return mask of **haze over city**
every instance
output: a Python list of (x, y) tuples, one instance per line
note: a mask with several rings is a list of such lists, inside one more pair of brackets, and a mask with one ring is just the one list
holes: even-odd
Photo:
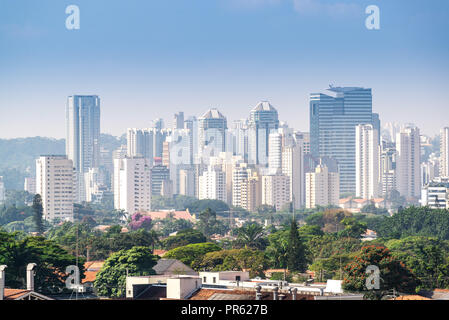
[(449, 28), (449, 3), (443, 0), (433, 1), (431, 7), (422, 1), (375, 1), (381, 10), (381, 30), (365, 29), (365, 9), (372, 1), (341, 0), (337, 1), (274, 0), (170, 1), (75, 1), (81, 12), (81, 26), (79, 30), (66, 30), (65, 25), (65, 8), (71, 1), (4, 1), (0, 5), (0, 41), (8, 50), (0, 50), (0, 138), (38, 136), (65, 138), (65, 109), (68, 96), (74, 94), (96, 94), (102, 98), (101, 131), (120, 136), (130, 127), (148, 127), (155, 118), (171, 119), (173, 113), (181, 111), (198, 117), (211, 107), (217, 107), (230, 121), (248, 117), (250, 109), (262, 100), (268, 100), (279, 110), (279, 118), (298, 130), (309, 131), (309, 93), (324, 92), (330, 83), (336, 86), (359, 86), (373, 89), (373, 110), (380, 114), (382, 123), (394, 121), (415, 123), (425, 135), (435, 136), (449, 117), (447, 94), (449, 90), (449, 45), (443, 33)]

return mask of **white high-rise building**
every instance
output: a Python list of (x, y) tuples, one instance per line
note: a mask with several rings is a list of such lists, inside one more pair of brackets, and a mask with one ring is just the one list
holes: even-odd
[(290, 177), (280, 174), (276, 175), (266, 175), (262, 176), (261, 188), (262, 198), (262, 204), (273, 206), (276, 208), (276, 211), (280, 211), (284, 206), (290, 202)]
[(315, 172), (306, 173), (306, 208), (315, 208), (317, 205), (322, 206), (334, 205), (337, 206), (339, 202), (339, 176), (338, 172), (329, 172), (327, 167), (321, 164), (316, 167)]
[(382, 147), (382, 151), (380, 157), (380, 176), (381, 190), (379, 191), (383, 197), (389, 196), (392, 191), (395, 190), (397, 191), (397, 169), (396, 171), (397, 155), (396, 148), (394, 147), (394, 143), (391, 143), (384, 141)]
[(304, 163), (304, 151), (303, 147), (302, 140), (296, 140), (295, 144), (288, 146), (284, 146), (282, 154), (282, 173), (290, 178), (290, 201), (292, 201), (295, 209), (301, 208), (305, 203), (305, 186)]
[(249, 171), (246, 163), (243, 162), (235, 164), (235, 165), (232, 171), (232, 205), (236, 207), (245, 207), (242, 203), (242, 189), (245, 188), (248, 181)]
[(396, 140), (396, 146), (398, 154), (397, 165), (397, 178), (398, 190), (403, 197), (410, 198), (419, 198), (421, 194), (421, 176), (420, 153), (420, 136), (419, 129), (416, 127), (409, 126), (402, 129), (401, 132), (397, 133)]
[(153, 151), (154, 129), (145, 129), (127, 128), (127, 157), (143, 157), (149, 159), (151, 164), (153, 160)]
[(24, 191), (26, 191), (31, 194), (36, 194), (36, 179), (33, 177), (26, 177), (24, 183)]
[(105, 171), (99, 168), (92, 168), (84, 174), (85, 187), (86, 197), (86, 202), (91, 202), (101, 193), (106, 189), (106, 176)]
[(277, 132), (273, 132), (269, 134), (269, 142), (268, 165), (271, 173), (274, 174), (279, 173), (282, 167), (282, 137), (281, 133)]
[(73, 204), (76, 196), (73, 161), (69, 159), (64, 155), (50, 155), (46, 156), (42, 156), (36, 160), (36, 193), (41, 195), (43, 208), (43, 218), (49, 221), (73, 221)]
[(168, 167), (170, 174), (170, 179), (173, 184), (173, 194), (181, 194), (180, 188), (179, 171), (185, 169), (189, 169), (192, 167), (193, 155), (193, 148), (190, 129), (176, 129), (172, 131), (171, 135), (166, 138), (165, 147), (166, 145), (165, 154), (166, 158), (170, 160), (164, 164)]
[(379, 167), (380, 163), (379, 154), (379, 150), (378, 131), (370, 124), (361, 124), (356, 126), (356, 139), (355, 143), (356, 157), (356, 196), (365, 199), (371, 199), (379, 197)]
[(5, 188), (3, 180), (3, 176), (0, 176), (0, 205), (4, 204), (4, 203), (6, 199), (5, 192)]
[(179, 172), (179, 194), (182, 195), (193, 197), (195, 196), (195, 177), (194, 170), (192, 169), (180, 169)]
[(424, 186), (428, 184), (434, 180), (440, 177), (440, 160), (441, 158), (436, 156), (435, 153), (433, 153), (429, 155), (428, 161), (425, 162), (421, 164), (421, 168), (422, 176), (421, 180), (423, 185)]
[(226, 151), (226, 141), (227, 121), (225, 117), (215, 108), (210, 109), (198, 119), (198, 153), (201, 157), (202, 154), (206, 159), (211, 156), (217, 156), (221, 152)]
[(420, 202), (422, 206), (428, 206), (433, 209), (449, 209), (449, 179), (445, 177), (446, 178), (437, 178), (433, 181), (429, 183), (425, 186), (422, 189)]
[(124, 210), (130, 215), (140, 211), (151, 211), (151, 169), (149, 160), (141, 157), (126, 157), (122, 159), (114, 159), (114, 208)]
[(245, 159), (249, 158), (248, 157), (248, 123), (246, 119), (240, 119), (242, 120), (237, 120), (233, 122), (234, 126), (233, 130), (234, 132), (235, 146), (235, 154), (241, 156)]
[(202, 175), (199, 178), (199, 199), (211, 199), (220, 200), (225, 202), (227, 201), (226, 182), (226, 177), (225, 173), (221, 169), (216, 166), (209, 166), (207, 171), (204, 171)]
[(269, 148), (269, 133), (276, 132), (279, 127), (278, 112), (268, 101), (259, 102), (251, 111), (248, 123), (248, 160), (250, 164), (257, 164), (265, 166), (268, 164)]
[(449, 127), (445, 127), (440, 130), (440, 177), (449, 177)]
[(99, 144), (100, 134), (100, 99), (97, 95), (89, 96), (74, 95), (68, 97), (66, 111), (66, 153), (69, 159), (73, 161), (73, 165), (76, 171), (77, 191), (78, 189), (76, 202), (80, 202), (85, 201), (86, 197), (85, 190), (84, 175), (90, 168), (99, 167), (100, 163), (100, 148)]

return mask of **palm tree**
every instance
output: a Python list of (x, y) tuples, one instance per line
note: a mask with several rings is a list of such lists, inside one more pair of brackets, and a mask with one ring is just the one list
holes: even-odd
[(265, 232), (264, 227), (256, 223), (247, 223), (237, 230), (237, 243), (242, 246), (246, 248), (257, 249), (264, 249), (265, 245), (265, 238), (264, 240)]
[(152, 247), (152, 253), (154, 253), (155, 245), (157, 244), (161, 244), (161, 242), (159, 238), (160, 236), (158, 232), (154, 230), (150, 230), (149, 233), (149, 235)]

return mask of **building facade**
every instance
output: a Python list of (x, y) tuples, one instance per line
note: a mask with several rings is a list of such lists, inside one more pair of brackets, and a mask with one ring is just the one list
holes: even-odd
[(54, 222), (58, 220), (61, 221), (73, 221), (74, 216), (73, 207), (74, 200), (76, 197), (76, 183), (74, 172), (73, 161), (64, 155), (48, 155), (39, 157), (36, 161), (36, 193), (41, 195), (43, 208), (43, 219)]
[(275, 175), (266, 175), (262, 176), (261, 186), (262, 196), (262, 204), (269, 205), (275, 207), (276, 211), (280, 211), (283, 207), (291, 201), (290, 196), (290, 177), (280, 174)]
[(122, 159), (114, 159), (114, 208), (123, 210), (130, 215), (140, 211), (151, 211), (151, 167), (148, 159), (141, 157), (126, 157)]
[(69, 159), (73, 161), (73, 165), (76, 171), (77, 195), (76, 202), (81, 202), (86, 200), (84, 177), (84, 173), (90, 169), (100, 165), (100, 148), (99, 144), (100, 134), (100, 99), (97, 95), (86, 96), (78, 95), (68, 96), (66, 111), (66, 153)]
[(306, 208), (314, 208), (317, 206), (326, 206), (331, 205), (338, 206), (339, 202), (339, 189), (340, 191), (339, 182), (339, 177), (338, 172), (330, 172), (326, 166), (321, 164), (316, 167), (315, 172), (306, 173)]
[(269, 134), (275, 131), (279, 128), (278, 111), (267, 101), (260, 102), (251, 110), (248, 122), (248, 160), (250, 164), (266, 165), (268, 164), (269, 148)]
[(397, 135), (396, 140), (396, 146), (398, 154), (397, 169), (397, 176), (398, 190), (403, 197), (410, 198), (419, 198), (420, 196), (422, 183), (421, 182), (421, 172), (420, 155), (421, 151), (420, 144), (420, 135), (418, 127), (404, 127)]
[(355, 143), (356, 151), (356, 196), (365, 199), (370, 199), (377, 198), (379, 195), (379, 139), (378, 131), (370, 124), (362, 124), (356, 126), (356, 139)]
[(339, 172), (340, 176), (340, 193), (356, 193), (356, 182), (355, 127), (359, 124), (373, 124), (372, 101), (372, 90), (358, 87), (330, 87), (328, 90), (334, 94), (334, 96), (318, 93), (314, 93), (310, 95), (310, 134), (311, 152), (313, 157), (321, 157), (325, 156), (333, 158), (338, 161)]
[(440, 177), (449, 177), (449, 127), (445, 127), (440, 130)]

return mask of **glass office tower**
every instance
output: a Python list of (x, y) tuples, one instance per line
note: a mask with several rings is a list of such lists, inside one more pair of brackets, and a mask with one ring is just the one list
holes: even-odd
[(100, 98), (95, 95), (88, 96), (74, 95), (68, 97), (66, 109), (66, 153), (69, 159), (73, 161), (73, 165), (76, 171), (77, 187), (77, 202), (85, 201), (84, 182), (84, 173), (88, 172), (90, 168), (98, 167), (100, 159), (100, 148), (99, 144), (100, 134)]
[(267, 165), (268, 163), (269, 134), (276, 131), (279, 127), (278, 112), (268, 101), (261, 101), (251, 111), (248, 123), (248, 160), (250, 164)]
[(314, 157), (321, 157), (325, 156), (333, 158), (338, 161), (338, 166), (340, 177), (340, 193), (355, 193), (356, 185), (355, 152), (355, 127), (359, 124), (372, 124), (378, 126), (378, 118), (372, 112), (372, 90), (358, 87), (330, 87), (328, 90), (332, 93), (330, 94), (314, 93), (310, 95), (310, 128), (311, 152)]

